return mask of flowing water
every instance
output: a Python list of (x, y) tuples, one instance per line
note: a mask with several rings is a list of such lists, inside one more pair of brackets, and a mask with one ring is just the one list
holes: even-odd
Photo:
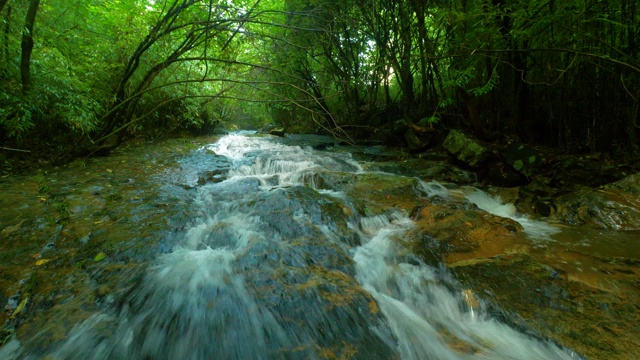
[[(430, 267), (409, 252), (402, 238), (414, 225), (406, 212), (393, 208), (378, 212), (367, 209), (343, 190), (352, 178), (365, 172), (349, 153), (322, 151), (284, 144), (283, 140), (239, 134), (225, 136), (208, 148), (230, 162), (223, 181), (195, 187), (191, 206), (193, 215), (182, 235), (175, 237), (169, 249), (150, 262), (137, 276), (129, 290), (104, 302), (99, 310), (86, 320), (68, 324), (71, 329), (66, 337), (42, 349), (27, 341), (13, 340), (0, 350), (0, 359), (34, 359), (48, 356), (52, 359), (294, 359), (324, 358), (405, 359), (574, 359), (580, 356), (549, 341), (518, 331), (492, 317), (484, 303), (463, 290), (444, 267)], [(478, 207), (518, 221), (533, 238), (545, 238), (556, 231), (554, 227), (516, 215), (513, 208), (499, 203), (481, 191), (466, 187), (452, 192), (438, 183), (418, 183), (415, 196), (464, 196)]]

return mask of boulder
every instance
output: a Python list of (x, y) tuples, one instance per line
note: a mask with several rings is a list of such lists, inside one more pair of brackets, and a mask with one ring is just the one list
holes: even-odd
[(205, 171), (198, 174), (198, 178), (197, 183), (199, 185), (203, 185), (207, 183), (217, 183), (226, 180), (227, 176), (228, 168), (221, 169), (217, 169), (209, 171)]
[(458, 159), (471, 167), (475, 167), (476, 168), (483, 164), (490, 156), (490, 151), (476, 140), (457, 130), (451, 130), (443, 143), (443, 147)]
[(557, 188), (561, 188), (565, 190), (572, 190), (577, 189), (582, 186), (597, 187), (612, 183), (625, 177), (629, 174), (637, 171), (636, 167), (611, 162), (604, 157), (597, 154), (579, 156), (567, 154), (561, 154), (549, 159), (548, 163), (552, 169), (552, 173), (546, 174), (551, 180), (551, 185)]
[(505, 247), (512, 247), (514, 236), (523, 231), (522, 226), (514, 220), (493, 215), (477, 209), (458, 209), (452, 208), (453, 204), (437, 205), (433, 204), (422, 207), (414, 216), (416, 227), (409, 232), (408, 238), (418, 240), (413, 243), (415, 252), (421, 255), (431, 263), (433, 262), (432, 256), (436, 254), (448, 263), (454, 263), (478, 257), (494, 256), (503, 252)]
[(557, 210), (555, 215), (559, 220), (571, 224), (588, 224), (600, 228), (615, 230), (630, 231), (640, 230), (640, 172), (598, 189), (584, 188), (561, 196), (553, 202)]
[(395, 207), (410, 212), (420, 203), (419, 193), (416, 189), (419, 183), (418, 179), (407, 177), (399, 177), (395, 175), (382, 173), (365, 173), (354, 175), (342, 190), (355, 199), (357, 198), (359, 203), (364, 204), (375, 213), (383, 213), (388, 207)]
[[(637, 311), (628, 305), (627, 295), (621, 295), (614, 292), (595, 289), (580, 281), (573, 281), (575, 275), (568, 274), (561, 269), (552, 267), (541, 258), (526, 254), (510, 253), (488, 258), (458, 263), (451, 268), (463, 286), (479, 296), (481, 302), (492, 302), (492, 315), (515, 328), (549, 338), (576, 351), (576, 358), (599, 359), (624, 359), (637, 358), (638, 342), (638, 330), (636, 317)], [(604, 270), (597, 279), (618, 284), (620, 278)], [(632, 268), (618, 268), (623, 271), (631, 271)]]

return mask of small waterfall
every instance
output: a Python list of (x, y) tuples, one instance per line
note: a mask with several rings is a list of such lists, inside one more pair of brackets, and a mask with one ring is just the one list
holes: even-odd
[[(491, 318), (481, 304), (471, 292), (455, 292), (445, 285), (446, 275), (440, 270), (426, 265), (414, 258), (402, 262), (404, 250), (397, 240), (414, 224), (406, 217), (398, 218), (396, 214), (387, 222), (378, 220), (362, 221), (364, 244), (355, 250), (354, 259), (356, 263), (357, 279), (376, 300), (394, 336), (385, 340), (394, 343), (402, 359), (576, 359), (577, 355), (560, 348), (552, 343), (531, 338)], [(374, 223), (380, 225), (376, 232), (373, 227)]]
[(263, 186), (280, 186), (309, 185), (318, 190), (318, 185), (315, 181), (314, 172), (324, 170), (351, 172), (361, 172), (363, 168), (346, 153), (325, 153), (320, 157), (317, 151), (310, 148), (303, 148), (296, 146), (289, 146), (259, 138), (255, 138), (237, 135), (229, 135), (208, 148), (219, 155), (225, 156), (235, 160), (246, 160), (235, 163), (229, 174), (230, 177), (253, 177), (259, 179)]
[(477, 206), (481, 209), (495, 215), (512, 219), (516, 221), (522, 225), (526, 234), (533, 239), (542, 240), (551, 240), (550, 236), (561, 231), (559, 229), (545, 222), (532, 219), (520, 214), (518, 214), (514, 205), (502, 203), (500, 198), (492, 196), (478, 189), (472, 188), (467, 188), (465, 195), (466, 199)]
[(428, 197), (439, 197), (449, 199), (465, 200), (475, 205), (480, 209), (497, 216), (509, 218), (519, 223), (523, 226), (524, 231), (530, 238), (538, 240), (551, 240), (550, 236), (559, 232), (561, 230), (546, 222), (535, 220), (518, 213), (514, 204), (508, 203), (504, 203), (499, 197), (493, 196), (479, 189), (466, 186), (462, 187), (448, 188), (441, 184), (435, 181), (426, 183), (420, 180), (418, 189)]

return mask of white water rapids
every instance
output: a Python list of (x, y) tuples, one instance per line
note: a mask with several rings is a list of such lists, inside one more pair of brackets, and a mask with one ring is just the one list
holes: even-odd
[[(140, 284), (116, 311), (114, 305), (73, 326), (66, 340), (40, 354), (15, 340), (0, 350), (1, 359), (34, 359), (47, 355), (57, 359), (239, 359), (320, 358), (329, 344), (356, 343), (352, 352), (343, 349), (342, 355), (366, 359), (397, 357), (407, 359), (577, 359), (578, 355), (551, 342), (526, 335), (492, 318), (480, 301), (478, 306), (467, 306), (462, 292), (445, 270), (427, 266), (397, 242), (413, 224), (406, 214), (396, 210), (374, 216), (358, 215), (349, 198), (339, 188), (322, 185), (318, 173), (325, 172), (353, 174), (363, 172), (362, 167), (346, 153), (316, 151), (309, 147), (289, 146), (269, 138), (234, 134), (223, 137), (209, 148), (232, 161), (227, 180), (199, 187), (194, 203), (198, 213), (182, 240), (147, 268)], [(282, 286), (270, 278), (286, 270), (291, 277), (312, 268), (317, 273), (343, 274), (341, 266), (357, 281), (368, 297), (374, 299), (381, 312), (377, 318), (362, 314), (368, 310), (354, 305), (345, 309), (320, 307), (325, 289), (315, 289), (313, 277), (293, 286)], [(556, 231), (552, 226), (517, 215), (512, 205), (505, 204), (477, 189), (449, 190), (437, 183), (421, 183), (417, 190), (424, 196), (453, 196), (460, 194), (483, 210), (519, 221), (530, 236), (541, 239)], [(315, 193), (312, 206), (327, 206), (338, 203), (355, 214), (346, 220), (348, 227), (359, 239), (350, 244), (340, 238), (337, 224), (301, 205), (307, 203), (293, 199), (296, 187), (300, 193)], [(341, 265), (325, 271), (317, 260), (326, 258)], [(284, 208), (268, 206), (272, 198), (287, 204)], [(292, 239), (308, 239), (310, 245), (299, 247)], [(297, 289), (291, 300), (283, 300), (292, 288)], [(267, 209), (261, 212), (248, 211), (259, 205)], [(465, 352), (456, 347), (455, 343), (464, 344)], [(338, 296), (341, 289), (330, 289)]]

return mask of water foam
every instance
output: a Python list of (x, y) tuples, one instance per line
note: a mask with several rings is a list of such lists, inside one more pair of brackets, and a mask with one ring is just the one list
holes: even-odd
[(574, 359), (578, 356), (551, 343), (531, 338), (489, 317), (479, 301), (477, 308), (465, 304), (463, 295), (453, 291), (442, 283), (442, 273), (414, 259), (410, 262), (397, 261), (404, 250), (395, 239), (401, 237), (413, 224), (406, 218), (384, 224), (380, 221), (376, 222), (382, 226), (371, 236), (372, 227), (367, 227), (367, 233), (363, 232), (364, 244), (355, 250), (354, 258), (357, 272), (356, 278), (376, 300), (391, 330), (398, 351), (403, 359), (542, 359)]
[(450, 199), (465, 200), (475, 205), (480, 209), (497, 216), (509, 218), (519, 223), (523, 227), (524, 231), (530, 238), (538, 240), (551, 240), (550, 236), (559, 232), (561, 230), (548, 223), (530, 218), (524, 215), (518, 213), (514, 204), (503, 202), (499, 196), (492, 196), (481, 190), (470, 186), (448, 188), (436, 181), (428, 182), (419, 181), (418, 190), (424, 193), (428, 197), (440, 197), (446, 199)]

